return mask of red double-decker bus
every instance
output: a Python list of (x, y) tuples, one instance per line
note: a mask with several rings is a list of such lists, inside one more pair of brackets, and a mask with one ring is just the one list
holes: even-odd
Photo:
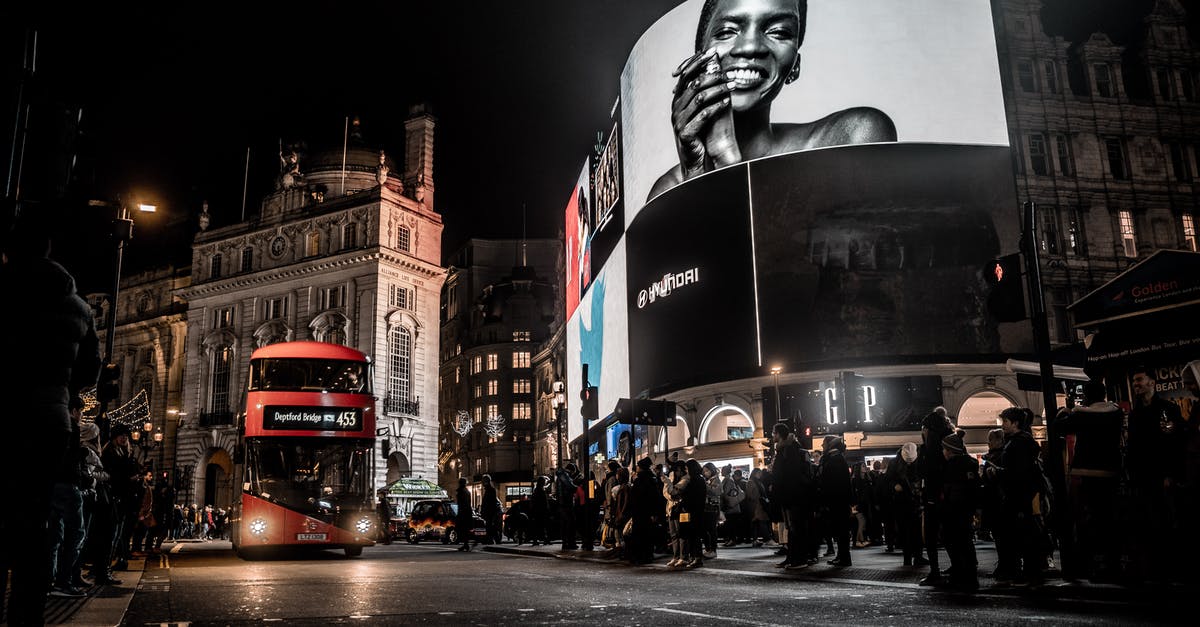
[(371, 361), (365, 354), (343, 346), (319, 342), (286, 342), (260, 348), (251, 355), (244, 427), (244, 448), (240, 515), (233, 527), (233, 542), (238, 555), (247, 559), (266, 547), (303, 546), (344, 549), (348, 556), (356, 556), (377, 537), (378, 522), (374, 509), (372, 472), (375, 431), (375, 403), (371, 387)]

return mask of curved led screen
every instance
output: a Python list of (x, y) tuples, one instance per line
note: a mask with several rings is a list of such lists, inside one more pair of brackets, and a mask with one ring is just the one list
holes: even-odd
[(989, 0), (694, 0), (681, 4), (650, 27), (632, 50), (621, 78), (620, 139), (625, 254), (619, 269), (607, 267), (606, 299), (618, 297), (612, 288), (622, 281), (628, 341), (628, 387), (608, 396), (657, 395), (684, 387), (763, 374), (767, 365), (784, 365), (790, 372), (871, 364), (993, 360), (1001, 353), (1028, 351), (1027, 325), (997, 323), (986, 311), (981, 271), (991, 257), (1016, 251), (1018, 211)]

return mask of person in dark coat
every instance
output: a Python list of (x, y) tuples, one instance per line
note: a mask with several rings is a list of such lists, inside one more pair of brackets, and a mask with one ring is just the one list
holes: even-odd
[(130, 443), (130, 430), (126, 425), (116, 424), (110, 429), (111, 439), (105, 446), (101, 455), (102, 463), (110, 477), (111, 494), (116, 512), (115, 544), (113, 557), (116, 561), (113, 567), (116, 570), (127, 570), (131, 549), (130, 544), (134, 531), (143, 495), (140, 490), (141, 479), (140, 464), (136, 461)]
[(808, 541), (811, 535), (809, 522), (812, 518), (814, 483), (810, 465), (790, 427), (785, 423), (776, 423), (773, 432), (775, 443), (775, 452), (771, 467), (772, 487), (771, 500), (780, 510), (788, 537), (786, 558), (776, 566), (793, 570), (807, 568), (812, 546)]
[(575, 550), (578, 546), (576, 539), (577, 532), (575, 515), (577, 486), (573, 477), (577, 471), (574, 463), (568, 462), (565, 467), (556, 471), (556, 481), (555, 486), (557, 503), (559, 510), (559, 515), (561, 539), (561, 550)]
[[(0, 510), (0, 591), (12, 583), (8, 619), (11, 624), (41, 624), (50, 577), (47, 521), (50, 515), (55, 473), (78, 448), (78, 435), (74, 435), (69, 403), (84, 388), (96, 383), (100, 365), (99, 347), (91, 308), (77, 295), (74, 278), (60, 265), (49, 258), (52, 221), (47, 208), (24, 205), (11, 230), (0, 233), (4, 262), (0, 269), (0, 284), (6, 299), (0, 311), (6, 332), (0, 340), (0, 353), (9, 360), (5, 382), (8, 391), (5, 410), (11, 424), (20, 424), (19, 436), (11, 433), (0, 439), (0, 484), (6, 503)], [(4, 611), (4, 601), (0, 599), (0, 614)]]
[(392, 507), (387, 498), (387, 489), (380, 489), (378, 492), (377, 513), (379, 529), (379, 541), (386, 545), (391, 544), (391, 525)]
[(529, 536), (532, 546), (537, 546), (543, 543), (548, 543), (547, 524), (549, 517), (549, 497), (547, 492), (548, 476), (539, 476), (531, 496), (530, 517), (530, 527)]
[(1171, 578), (1176, 565), (1173, 553), (1162, 540), (1177, 536), (1174, 508), (1174, 494), (1183, 477), (1185, 426), (1179, 406), (1156, 394), (1157, 380), (1153, 369), (1139, 366), (1131, 369), (1134, 400), (1128, 418), (1126, 464), (1133, 490), (1136, 527), (1132, 532), (1136, 540), (1137, 568), (1144, 579)]
[(1117, 508), (1116, 504), (1121, 458), (1120, 448), (1124, 415), (1120, 407), (1105, 400), (1106, 392), (1104, 385), (1098, 381), (1090, 381), (1083, 386), (1083, 403), (1058, 418), (1052, 426), (1056, 437), (1074, 435), (1074, 446), (1067, 476), (1078, 480), (1078, 490), (1073, 491), (1069, 499), (1078, 538), (1073, 559), (1063, 559), (1080, 565), (1083, 575), (1102, 580), (1110, 580), (1116, 576), (1119, 566), (1118, 537), (1115, 525)]
[(460, 539), (463, 543), (458, 550), (467, 552), (471, 550), (470, 541), (471, 531), (474, 526), (474, 516), (471, 495), (467, 487), (467, 480), (464, 476), (458, 479), (459, 484), (456, 493), (457, 511), (455, 525)]
[(964, 591), (978, 590), (977, 563), (973, 540), (972, 525), (975, 510), (978, 504), (979, 476), (978, 463), (975, 458), (967, 454), (962, 436), (954, 433), (943, 438), (942, 445), (946, 462), (943, 486), (944, 496), (942, 508), (945, 545), (951, 564), (952, 574), (949, 582), (951, 586)]
[(480, 509), (480, 515), (484, 519), (487, 531), (485, 542), (489, 544), (501, 542), (502, 505), (496, 488), (490, 476), (486, 474), (482, 476), (483, 490)]
[(999, 523), (1002, 531), (997, 543), (998, 566), (996, 579), (999, 586), (1006, 586), (1014, 582), (1029, 585), (1041, 584), (1043, 567), (1045, 560), (1041, 539), (1042, 531), (1034, 517), (1033, 500), (1039, 491), (1042, 478), (1037, 462), (1041, 449), (1031, 434), (1032, 412), (1023, 408), (1012, 407), (1000, 412), (1001, 427), (1006, 436), (1000, 464), (989, 468), (989, 472), (997, 478), (1002, 497)]
[(938, 553), (941, 514), (940, 507), (943, 496), (942, 487), (945, 471), (945, 461), (941, 445), (942, 439), (954, 430), (944, 407), (937, 407), (924, 417), (922, 423), (922, 445), (920, 449), (919, 466), (922, 485), (921, 489), (923, 516), (923, 536), (930, 570), (926, 578), (922, 579), (921, 585), (939, 585), (942, 581)]
[[(703, 549), (702, 540), (704, 517), (708, 493), (706, 481), (701, 464), (696, 459), (688, 459), (686, 463), (686, 476), (681, 491), (683, 510), (680, 519), (680, 532), (686, 552), (687, 560), (683, 565), (684, 568), (695, 568), (703, 565)], [(680, 487), (678, 481), (675, 486)]]
[(918, 450), (915, 443), (907, 442), (901, 448), (888, 466), (883, 480), (889, 489), (891, 505), (896, 523), (897, 537), (896, 544), (903, 550), (903, 566), (922, 566), (928, 563), (922, 556), (923, 545), (921, 535), (919, 477), (917, 470)]
[(826, 524), (826, 530), (835, 540), (838, 551), (836, 557), (828, 562), (830, 566), (845, 567), (851, 565), (849, 520), (852, 496), (849, 468), (844, 456), (845, 444), (841, 437), (831, 435), (825, 437), (822, 447), (823, 451), (819, 472), (819, 482), (820, 500)]
[(626, 547), (625, 557), (634, 565), (647, 564), (653, 561), (653, 547), (655, 536), (655, 521), (663, 516), (662, 489), (660, 484), (652, 470), (653, 460), (646, 456), (637, 462), (637, 472), (632, 482), (628, 510), (632, 522), (630, 534), (625, 537)]

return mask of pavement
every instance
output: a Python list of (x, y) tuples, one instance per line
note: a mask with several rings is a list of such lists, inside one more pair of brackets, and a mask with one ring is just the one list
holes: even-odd
[(86, 597), (71, 598), (48, 596), (44, 617), (46, 625), (75, 625), (92, 627), (118, 625), (122, 623), (135, 593), (154, 584), (143, 579), (148, 560), (169, 568), (171, 552), (186, 543), (201, 542), (195, 539), (163, 543), (162, 552), (128, 560), (127, 571), (114, 571), (114, 577), (122, 581), (121, 585), (107, 586), (91, 585), (85, 589)]
[[(774, 544), (759, 548), (746, 544), (733, 547), (719, 547), (716, 558), (704, 560), (704, 566), (694, 571), (729, 576), (764, 577), (928, 591), (937, 593), (960, 594), (947, 588), (924, 587), (918, 583), (928, 572), (928, 567), (904, 567), (902, 554), (899, 550), (888, 553), (882, 545), (853, 549), (851, 555), (852, 567), (836, 567), (825, 564), (833, 557), (821, 557), (817, 564), (802, 570), (786, 570), (774, 567), (783, 558), (775, 553), (780, 548)], [(976, 595), (1033, 596), (1107, 603), (1150, 602), (1161, 595), (1168, 597), (1177, 594), (1184, 587), (1156, 582), (1153, 588), (1063, 579), (1056, 566), (1045, 570), (1045, 583), (1035, 588), (998, 585), (991, 573), (998, 563), (994, 543), (977, 541), (975, 545), (980, 586)], [(481, 546), (484, 551), (532, 557), (562, 559), (613, 565), (621, 561), (603, 557), (607, 549), (598, 546), (596, 551), (561, 551), (558, 544), (534, 546), (526, 545), (501, 544)], [(660, 556), (650, 565), (628, 568), (652, 568), (665, 569), (670, 556)], [(949, 558), (941, 551), (940, 562), (943, 569), (949, 566)]]

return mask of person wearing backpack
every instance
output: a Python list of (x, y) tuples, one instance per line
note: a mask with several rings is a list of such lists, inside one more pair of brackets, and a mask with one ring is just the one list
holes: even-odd
[(741, 505), (745, 496), (744, 490), (732, 477), (732, 467), (729, 463), (720, 469), (721, 479), (720, 483), (721, 489), (721, 506), (725, 519), (726, 541), (723, 546), (732, 547), (737, 545), (742, 525)]

